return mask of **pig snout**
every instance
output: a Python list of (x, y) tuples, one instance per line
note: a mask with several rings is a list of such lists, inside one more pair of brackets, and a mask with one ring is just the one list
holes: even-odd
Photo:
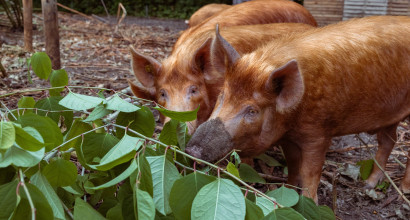
[(230, 134), (226, 130), (221, 120), (217, 118), (208, 121), (200, 125), (190, 140), (185, 151), (192, 156), (209, 162), (213, 162), (223, 157), (233, 149), (233, 145)]

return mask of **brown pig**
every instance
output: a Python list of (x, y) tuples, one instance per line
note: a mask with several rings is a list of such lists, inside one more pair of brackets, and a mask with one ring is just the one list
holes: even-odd
[[(241, 57), (230, 44), (220, 36), (216, 36), (226, 53), (212, 55), (229, 60), (224, 85), (210, 119), (199, 127), (191, 139), (186, 150), (190, 155), (210, 161), (218, 160), (234, 148), (239, 150), (241, 156), (252, 157), (261, 154), (274, 144), (281, 144), (288, 164), (289, 177), (288, 182), (293, 185), (301, 185), (304, 189), (303, 194), (313, 198), (317, 203), (317, 189), (326, 152), (330, 145), (332, 137), (363, 132), (377, 133), (379, 147), (376, 156), (377, 162), (384, 168), (396, 140), (396, 129), (400, 121), (410, 115), (410, 17), (377, 16), (350, 20), (325, 27), (294, 34), (287, 38), (282, 38)], [(371, 175), (367, 182), (367, 187), (374, 187), (383, 176), (382, 171), (375, 165)], [(406, 172), (401, 187), (404, 192), (410, 192), (410, 160), (407, 160)]]
[[(131, 48), (132, 60), (132, 69), (140, 84), (130, 83), (133, 93), (138, 97), (156, 101), (161, 105), (168, 109), (176, 111), (186, 111), (193, 110), (200, 106), (197, 119), (198, 120), (188, 123), (189, 130), (192, 134), (197, 125), (207, 120), (211, 113), (223, 83), (225, 68), (224, 60), (219, 60), (212, 57), (211, 52), (216, 46), (214, 41), (215, 31), (213, 30), (196, 31), (191, 37), (186, 39), (183, 46), (175, 48), (171, 56), (166, 59), (161, 63), (150, 57), (140, 54)], [(314, 28), (312, 26), (298, 23), (278, 23), (272, 24), (237, 26), (222, 28), (221, 33), (231, 44), (235, 46), (240, 54), (248, 53), (267, 42), (293, 32), (303, 31)]]
[(199, 9), (194, 13), (193, 13), (188, 22), (188, 25), (191, 27), (195, 26), (199, 24), (208, 18), (219, 12), (231, 7), (231, 6), (232, 5), (212, 3), (214, 4), (208, 4), (204, 6)]

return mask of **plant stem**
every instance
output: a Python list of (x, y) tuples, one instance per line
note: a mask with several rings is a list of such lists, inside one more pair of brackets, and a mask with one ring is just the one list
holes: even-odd
[(36, 209), (33, 202), (28, 190), (28, 189), (25, 184), (24, 180), (24, 176), (21, 169), (19, 169), (19, 173), (21, 186), (22, 186), (27, 196), (28, 201), (31, 208), (32, 218), (32, 220), (35, 220), (36, 218)]

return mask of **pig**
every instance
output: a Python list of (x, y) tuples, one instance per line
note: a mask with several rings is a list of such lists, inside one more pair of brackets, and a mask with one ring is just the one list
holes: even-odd
[(195, 26), (199, 24), (208, 18), (226, 9), (232, 7), (230, 6), (232, 5), (212, 3), (214, 4), (208, 4), (204, 6), (199, 9), (194, 13), (193, 13), (188, 22), (189, 27), (191, 27)]
[[(177, 48), (170, 57), (161, 63), (150, 57), (142, 55), (131, 48), (132, 61), (131, 64), (133, 72), (141, 84), (139, 85), (129, 81), (133, 93), (138, 97), (155, 101), (166, 108), (175, 111), (186, 111), (193, 110), (200, 106), (197, 116), (197, 120), (188, 123), (189, 133), (193, 133), (197, 125), (205, 121), (210, 115), (222, 86), (225, 69), (224, 60), (215, 60), (210, 55), (211, 51), (215, 46), (214, 40), (215, 30), (206, 30), (197, 33), (185, 41), (185, 46)], [(274, 24), (235, 26), (222, 28), (221, 34), (233, 45), (237, 48), (237, 51), (242, 54), (250, 52), (266, 42), (286, 35), (292, 32), (304, 31), (314, 27), (306, 24), (296, 23), (278, 23)]]
[[(249, 54), (242, 55), (220, 35), (215, 35), (221, 49), (216, 49), (215, 59), (228, 59), (224, 84), (214, 109), (208, 121), (199, 126), (187, 146), (186, 152), (195, 157), (212, 162), (222, 158), (233, 149), (237, 149), (242, 157), (248, 158), (261, 154), (275, 144), (281, 145), (288, 164), (288, 184), (299, 185), (305, 189), (301, 194), (311, 197), (317, 202), (317, 191), (326, 152), (330, 145), (332, 137), (362, 132), (377, 133), (378, 149), (375, 158), (383, 169), (396, 140), (396, 129), (400, 121), (410, 116), (410, 17), (375, 16), (346, 21), (324, 27), (297, 33), (268, 43)], [(366, 182), (367, 188), (373, 188), (384, 176), (382, 171), (375, 165), (369, 178)], [(410, 192), (410, 161), (408, 158), (406, 172), (400, 188), (406, 193)]]

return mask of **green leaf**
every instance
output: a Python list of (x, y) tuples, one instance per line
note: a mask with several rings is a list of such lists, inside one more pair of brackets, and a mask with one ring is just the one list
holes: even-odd
[(239, 178), (240, 178), (238, 169), (237, 169), (233, 163), (229, 162), (226, 168), (228, 172)]
[(137, 178), (139, 178), (138, 188), (149, 193), (152, 198), (153, 194), (153, 186), (151, 168), (149, 163), (145, 156), (146, 155), (139, 155), (138, 158), (138, 164), (137, 171), (133, 173), (130, 177), (130, 185), (134, 187), (132, 188), (135, 189), (134, 184), (135, 186), (137, 182)]
[(15, 180), (14, 181), (4, 184), (0, 186), (0, 199), (1, 197), (0, 204), (1, 210), (0, 215), (0, 219), (9, 219), (10, 216), (13, 212), (17, 205), (17, 200), (16, 190), (18, 182), (19, 181)]
[(303, 215), (306, 219), (311, 219), (313, 220), (320, 219), (319, 210), (319, 208), (317, 207), (315, 202), (310, 198), (300, 195), (299, 201), (298, 202), (293, 208), (298, 212)]
[[(50, 83), (52, 87), (58, 87), (67, 86), (68, 84), (68, 76), (67, 72), (63, 69), (59, 69), (61, 70), (53, 70), (50, 76)], [(65, 88), (59, 88), (57, 89), (50, 89), (50, 95), (55, 96), (59, 96), (61, 91), (65, 90), (63, 89)]]
[(4, 150), (8, 149), (12, 146), (15, 141), (16, 134), (15, 129), (12, 123), (11, 122), (7, 122), (1, 121), (0, 124), (0, 150)]
[(169, 145), (176, 145), (178, 142), (176, 130), (178, 126), (179, 122), (179, 121), (171, 119), (170, 121), (165, 124), (160, 134), (159, 139), (162, 143)]
[(299, 195), (295, 190), (287, 188), (283, 186), (275, 190), (267, 192), (266, 195), (267, 195), (274, 198), (279, 204), (286, 207), (290, 207), (295, 205), (297, 204), (299, 199)]
[(252, 167), (247, 164), (241, 163), (239, 169), (239, 174), (242, 180), (246, 182), (255, 183), (261, 183), (263, 184), (267, 182), (261, 177), (259, 175)]
[(116, 177), (108, 182), (98, 186), (88, 188), (91, 189), (96, 190), (103, 189), (108, 187), (113, 186), (124, 180), (130, 176), (137, 168), (137, 166), (136, 159), (133, 159), (130, 165), (126, 170)]
[(106, 214), (106, 218), (109, 220), (123, 220), (122, 214), (122, 210), (121, 203), (117, 203), (115, 206), (108, 210)]
[[(138, 132), (147, 137), (151, 137), (154, 133), (156, 124), (155, 121), (154, 117), (151, 111), (148, 107), (144, 106), (140, 106), (142, 108), (135, 112), (129, 113), (120, 112), (116, 120), (117, 125), (121, 125)], [(121, 137), (125, 134), (124, 129), (118, 128), (117, 129), (118, 137)], [(130, 132), (127, 132), (128, 135), (133, 136), (137, 136), (137, 135)]]
[(9, 165), (13, 165), (19, 167), (31, 167), (37, 164), (41, 161), (43, 157), (45, 152), (45, 147), (40, 150), (35, 152), (29, 151), (27, 151), (15, 144), (4, 153), (6, 154), (0, 154), (0, 167), (8, 167)]
[(336, 218), (334, 212), (327, 206), (319, 206), (319, 210), (320, 218), (322, 220), (335, 220)]
[(93, 110), (85, 120), (82, 121), (86, 122), (91, 122), (101, 118), (111, 113), (112, 111), (105, 108), (103, 104), (101, 104), (99, 105), (93, 109)]
[(169, 203), (170, 192), (173, 185), (176, 180), (180, 178), (180, 174), (174, 165), (166, 159), (165, 155), (160, 156), (146, 157), (151, 167), (151, 170), (153, 182), (153, 197), (156, 208), (161, 214), (166, 215), (171, 213), (171, 209)]
[(282, 208), (276, 209), (263, 218), (263, 220), (304, 220), (305, 218), (300, 214), (293, 209), (288, 207), (286, 207)]
[(137, 215), (137, 219), (142, 220), (146, 220), (155, 219), (155, 205), (152, 197), (146, 192), (139, 189), (137, 189), (136, 192), (136, 199), (137, 209), (136, 207)]
[(251, 220), (258, 219), (262, 219), (264, 216), (262, 209), (259, 207), (254, 203), (248, 199), (245, 199), (246, 209), (246, 213), (245, 220)]
[(74, 93), (70, 91), (59, 103), (61, 105), (67, 108), (79, 111), (83, 111), (97, 106), (102, 103), (103, 103), (107, 102), (103, 99), (98, 97), (88, 96), (76, 93)]
[(82, 145), (76, 145), (76, 150), (79, 162), (87, 169), (90, 169), (87, 164), (96, 164), (93, 162), (98, 162), (120, 141), (116, 137), (108, 133), (89, 133), (84, 136), (84, 140)]
[[(70, 129), (66, 135), (64, 139), (65, 142), (77, 136), (93, 129), (89, 124), (82, 122), (81, 123), (81, 119), (76, 119), (72, 125)], [(67, 143), (62, 147), (59, 149), (63, 151), (70, 149), (68, 148), (73, 148), (81, 144), (82, 138), (80, 137), (77, 138)]]
[(218, 178), (218, 179), (204, 186), (198, 193), (193, 202), (192, 206), (191, 215), (192, 219), (244, 219), (246, 214), (246, 210), (245, 199), (239, 187), (232, 182), (231, 180)]
[(266, 163), (266, 164), (271, 167), (275, 167), (279, 166), (282, 167), (284, 166), (277, 161), (277, 160), (272, 157), (265, 154), (262, 154), (258, 156), (257, 155), (256, 159), (259, 159)]
[(77, 197), (75, 201), (74, 212), (74, 220), (90, 219), (97, 220), (105, 220), (105, 218), (97, 211), (94, 208), (84, 201), (79, 197)]
[(77, 178), (77, 168), (72, 162), (59, 158), (46, 165), (42, 171), (42, 173), (47, 179), (50, 184), (54, 187), (69, 186), (75, 183), (75, 182)]
[[(28, 189), (31, 198), (34, 204), (35, 210), (36, 219), (47, 220), (53, 220), (53, 212), (47, 200), (40, 190), (37, 187), (30, 183), (25, 183), (25, 184)], [(19, 204), (14, 212), (13, 219), (31, 219), (32, 215), (31, 210), (26, 192), (22, 189), (19, 190), (21, 198), (21, 199)]]
[(60, 116), (64, 117), (64, 124), (66, 125), (67, 129), (70, 129), (73, 119), (73, 112), (71, 111), (66, 111), (70, 109), (68, 109), (63, 106), (59, 104), (59, 101), (63, 99), (63, 97), (57, 96), (51, 96), (53, 97), (48, 97), (40, 100), (35, 104), (35, 108), (41, 109), (47, 111), (38, 111), (38, 115), (42, 116), (46, 116), (52, 119), (54, 122), (59, 123), (60, 121)]
[(132, 158), (134, 157), (135, 153), (136, 150), (137, 152), (144, 142), (144, 140), (140, 138), (128, 136), (129, 135), (124, 135), (124, 136), (106, 155), (101, 159), (100, 164), (95, 166), (93, 165), (88, 165), (93, 168), (104, 171), (108, 170), (120, 164), (127, 162)]
[(47, 180), (40, 172), (35, 173), (30, 179), (32, 184), (36, 186), (44, 195), (52, 209), (55, 218), (60, 219), (65, 219), (65, 215), (63, 207), (61, 202), (59, 198), (54, 190)]
[(23, 128), (20, 127), (15, 125), (16, 137), (16, 143), (22, 148), (29, 151), (38, 151), (46, 145), (43, 142), (43, 138), (42, 138), (40, 133), (34, 128), (28, 126)]
[[(35, 104), (35, 101), (33, 97), (23, 96), (18, 102), (18, 107), (21, 108), (34, 108)], [(21, 116), (22, 115), (24, 111), (24, 113), (28, 113), (34, 111), (31, 109), (24, 109), (19, 111)]]
[(199, 109), (199, 105), (195, 110), (191, 111), (179, 112), (173, 111), (158, 107), (154, 107), (154, 109), (156, 109), (164, 115), (172, 119), (183, 122), (192, 121), (196, 119), (197, 117), (197, 113)]
[(179, 147), (180, 147), (182, 151), (185, 151), (186, 144), (187, 144), (190, 138), (190, 135), (188, 134), (188, 130), (187, 126), (185, 122), (179, 122), (179, 123), (176, 129), (176, 133)]
[(44, 52), (35, 52), (31, 57), (31, 65), (34, 72), (37, 76), (41, 79), (47, 80), (52, 70), (51, 63), (51, 61), (47, 54)]
[(113, 98), (108, 101), (107, 100), (107, 104), (106, 108), (109, 110), (119, 111), (124, 112), (134, 112), (140, 109), (140, 108), (122, 99), (116, 94)]
[(180, 179), (176, 180), (172, 187), (170, 194), (169, 200), (170, 206), (175, 217), (182, 220), (186, 219), (187, 220), (191, 219), (191, 211), (192, 203), (195, 197), (201, 188), (215, 180), (215, 177), (202, 174), (198, 172), (194, 172)]
[(43, 138), (46, 148), (47, 152), (53, 149), (62, 143), (63, 139), (63, 137), (59, 127), (57, 125), (53, 120), (47, 117), (39, 116), (35, 114), (31, 113), (29, 113), (22, 116), (20, 116), (16, 122), (21, 124), (23, 128), (29, 126), (34, 128), (40, 133)]
[[(260, 207), (262, 209), (263, 213), (265, 216), (267, 215), (275, 209), (279, 208), (278, 207), (278, 206), (268, 199), (264, 197), (258, 196), (256, 198), (256, 205)], [(274, 200), (273, 197), (272, 199)]]
[(364, 160), (357, 162), (357, 166), (358, 164), (360, 167), (360, 175), (363, 180), (367, 180), (369, 177), (372, 171), (374, 163), (373, 159), (369, 159), (371, 160)]

